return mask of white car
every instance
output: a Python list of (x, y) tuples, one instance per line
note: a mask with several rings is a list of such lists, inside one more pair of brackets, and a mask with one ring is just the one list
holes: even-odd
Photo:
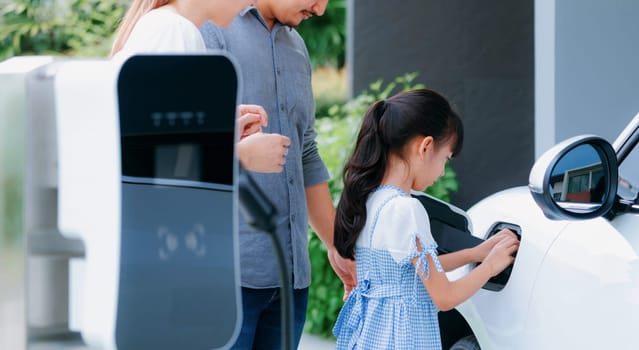
[[(521, 242), (514, 265), (495, 277), (470, 299), (451, 311), (439, 314), (443, 348), (458, 350), (528, 349), (532, 350), (563, 349), (639, 349), (639, 237), (639, 201), (637, 197), (639, 182), (639, 115), (634, 117), (612, 145), (602, 138), (592, 135), (577, 136), (556, 145), (537, 160), (530, 173), (529, 186), (509, 189), (487, 197), (472, 207), (467, 213), (421, 194), (416, 194), (429, 212), (433, 229), (442, 252), (453, 251), (474, 245), (503, 228), (510, 228), (519, 235)], [(468, 273), (475, 266), (465, 266), (448, 273), (449, 279), (456, 279)]]

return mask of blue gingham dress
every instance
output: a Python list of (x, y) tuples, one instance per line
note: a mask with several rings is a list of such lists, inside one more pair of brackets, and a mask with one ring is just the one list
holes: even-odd
[[(437, 314), (438, 310), (432, 301), (420, 278), (428, 278), (430, 271), (426, 257), (430, 255), (436, 266), (437, 271), (443, 271), (437, 256), (437, 246), (431, 234), (427, 213), (420, 203), (397, 187), (385, 185), (380, 187), (371, 193), (367, 200), (367, 221), (357, 243), (355, 248), (358, 282), (343, 307), (332, 332), (337, 338), (337, 349), (430, 349), (441, 349), (441, 345)], [(417, 270), (410, 262), (418, 256)], [(416, 238), (420, 238), (421, 252), (418, 251)]]

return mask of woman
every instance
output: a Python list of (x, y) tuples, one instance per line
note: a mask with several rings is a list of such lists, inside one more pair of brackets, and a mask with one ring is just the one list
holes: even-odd
[(205, 46), (198, 28), (209, 19), (219, 26), (228, 26), (236, 15), (244, 8), (253, 4), (256, 0), (134, 0), (130, 8), (127, 12), (120, 26), (112, 49), (111, 56), (115, 56), (122, 52), (191, 52), (206, 51)]

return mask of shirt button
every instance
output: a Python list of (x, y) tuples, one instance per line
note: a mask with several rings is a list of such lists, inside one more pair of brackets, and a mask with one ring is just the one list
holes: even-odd
[(279, 76), (281, 72), (279, 66), (276, 70), (276, 72)]
[(291, 186), (294, 182), (293, 178), (292, 177), (288, 179), (289, 184), (291, 184)]
[(280, 107), (281, 111), (284, 111), (285, 109), (285, 107), (283, 103), (279, 105), (281, 106)]
[(295, 222), (295, 214), (292, 214), (291, 217), (291, 222)]

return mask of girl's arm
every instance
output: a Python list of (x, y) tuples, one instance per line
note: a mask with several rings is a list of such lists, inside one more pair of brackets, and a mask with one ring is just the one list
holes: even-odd
[(475, 248), (469, 248), (454, 252), (443, 254), (438, 257), (442, 267), (445, 272), (451, 271), (457, 268), (467, 264), (477, 262), (481, 260), (480, 258), (478, 261), (478, 256)]
[[(455, 281), (449, 281), (445, 273), (437, 271), (434, 267), (429, 269), (429, 275), (424, 274), (422, 281), (431, 298), (438, 309), (444, 311), (452, 309), (469, 298), (475, 293), (492, 277), (496, 275), (508, 266), (513, 263), (514, 259), (512, 255), (517, 249), (519, 244), (517, 239), (512, 237), (506, 237), (497, 242), (481, 264), (475, 268), (467, 275)], [(436, 266), (430, 254), (426, 254), (426, 258), (429, 266)], [(418, 258), (414, 258), (413, 263), (418, 270)], [(443, 268), (443, 262), (440, 260)]]

